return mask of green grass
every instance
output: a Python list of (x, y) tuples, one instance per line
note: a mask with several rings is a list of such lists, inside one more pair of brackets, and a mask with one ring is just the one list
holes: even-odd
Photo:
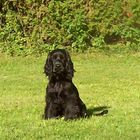
[[(21, 139), (26, 140), (139, 140), (140, 138), (140, 55), (120, 56), (109, 56), (101, 54), (81, 54), (77, 56), (73, 54), (72, 58), (76, 71), (75, 76), (73, 80), (79, 91), (81, 97), (85, 103), (91, 115), (89, 118), (81, 119), (74, 121), (64, 121), (63, 119), (53, 120), (43, 120), (41, 117), (44, 111), (45, 99), (45, 88), (47, 83), (47, 79), (43, 73), (43, 67), (46, 56), (36, 58), (34, 57), (28, 57), (24, 58), (20, 57), (16, 57), (12, 58), (0, 55), (0, 140), (17, 140)], [(95, 115), (100, 108), (105, 106), (108, 107), (108, 114), (101, 116)]]

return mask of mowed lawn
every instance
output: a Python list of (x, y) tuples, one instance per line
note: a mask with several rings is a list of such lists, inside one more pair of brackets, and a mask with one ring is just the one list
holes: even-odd
[[(113, 56), (109, 56), (102, 54), (92, 54), (88, 54), (72, 55), (72, 59), (76, 70), (73, 81), (77, 87), (80, 93), (80, 96), (85, 103), (88, 109), (89, 117), (87, 118), (71, 121), (66, 121), (62, 118), (57, 120), (43, 120), (42, 115), (44, 111), (45, 101), (45, 89), (48, 81), (43, 72), (43, 67), (47, 56), (37, 57), (32, 56), (23, 58), (21, 57), (7, 57), (3, 55), (0, 56), (0, 140), (71, 140), (140, 140), (140, 55), (128, 55), (123, 56), (119, 55)], [(108, 110), (108, 113), (102, 114), (102, 110)]]

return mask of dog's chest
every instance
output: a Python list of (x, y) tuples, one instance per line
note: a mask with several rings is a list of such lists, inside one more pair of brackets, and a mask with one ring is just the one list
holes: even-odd
[(48, 91), (52, 93), (50, 94), (57, 94), (59, 97), (60, 93), (61, 95), (64, 90), (64, 83), (62, 82), (58, 82), (50, 84), (48, 89), (50, 90)]
[(63, 103), (65, 96), (64, 85), (65, 84), (61, 82), (57, 82), (55, 83), (49, 84), (48, 90), (48, 94), (51, 99), (52, 99), (54, 103)]

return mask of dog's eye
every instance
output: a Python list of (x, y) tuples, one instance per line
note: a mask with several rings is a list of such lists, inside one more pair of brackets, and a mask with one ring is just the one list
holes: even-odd
[(57, 55), (53, 55), (53, 59), (57, 59)]
[(62, 55), (60, 55), (60, 59), (63, 60), (64, 58), (64, 56)]

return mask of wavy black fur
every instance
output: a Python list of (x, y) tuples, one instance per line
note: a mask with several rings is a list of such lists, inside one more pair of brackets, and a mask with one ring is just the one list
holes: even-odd
[(46, 90), (46, 104), (44, 113), (44, 117), (45, 119), (56, 118), (63, 116), (64, 116), (65, 120), (72, 119), (76, 119), (80, 117), (85, 117), (87, 114), (87, 110), (85, 105), (80, 98), (79, 95), (78, 91), (74, 84), (73, 85), (72, 79), (74, 75), (74, 69), (73, 64), (71, 60), (71, 58), (69, 54), (66, 50), (62, 49), (56, 49), (49, 53), (44, 67), (44, 71), (49, 80)]

